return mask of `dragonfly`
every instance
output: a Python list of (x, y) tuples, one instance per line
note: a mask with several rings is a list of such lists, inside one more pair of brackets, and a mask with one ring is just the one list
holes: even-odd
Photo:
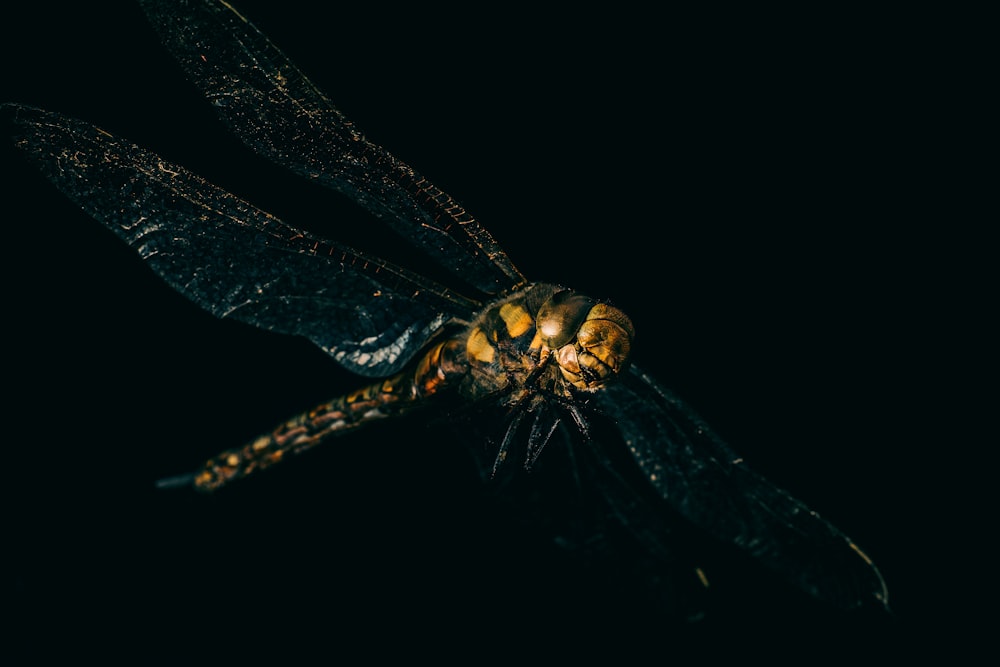
[(486, 478), (509, 484), (558, 468), (563, 484), (544, 494), (544, 502), (578, 507), (569, 497), (598, 498), (600, 517), (622, 528), (654, 564), (672, 564), (671, 521), (675, 516), (718, 541), (739, 548), (775, 576), (808, 595), (841, 608), (888, 607), (888, 589), (877, 567), (853, 540), (799, 500), (754, 471), (688, 405), (633, 361), (636, 330), (628, 316), (614, 305), (558, 284), (529, 282), (488, 230), (459, 202), (367, 137), (259, 30), (231, 4), (220, 0), (142, 1), (138, 2), (189, 79), (200, 89), (230, 131), (260, 155), (352, 200), (440, 268), (440, 279), (286, 223), (174, 163), (84, 121), (21, 104), (5, 103), (17, 146), (57, 188), (136, 251), (154, 272), (180, 293), (215, 316), (310, 340), (340, 366), (366, 379), (362, 387), (298, 414), (249, 442), (214, 456), (189, 473), (164, 478), (158, 485), (215, 492), (323, 443), (388, 419), (411, 418), (435, 409), (450, 417), (475, 408), (493, 420), (476, 451)]

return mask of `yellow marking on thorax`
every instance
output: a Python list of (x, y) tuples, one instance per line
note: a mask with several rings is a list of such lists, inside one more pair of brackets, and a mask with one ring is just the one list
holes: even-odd
[(480, 328), (476, 327), (469, 335), (466, 344), (466, 349), (468, 357), (482, 363), (488, 364), (492, 363), (495, 357), (496, 351), (488, 339), (486, 335)]
[(512, 303), (504, 303), (499, 310), (500, 317), (504, 320), (509, 334), (511, 338), (517, 338), (529, 330), (534, 325), (534, 321), (532, 317), (521, 305)]

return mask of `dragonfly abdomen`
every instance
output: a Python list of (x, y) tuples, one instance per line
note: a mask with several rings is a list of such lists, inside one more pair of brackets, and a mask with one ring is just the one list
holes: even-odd
[(294, 454), (304, 451), (335, 435), (346, 433), (377, 420), (400, 415), (425, 404), (429, 398), (467, 371), (463, 341), (456, 339), (449, 339), (438, 343), (420, 358), (416, 365), (394, 375), (328, 401), (292, 418), (240, 448), (228, 450), (208, 460), (192, 475), (163, 481), (163, 486), (173, 486), (190, 482), (198, 490), (213, 491), (224, 485), (275, 464)]

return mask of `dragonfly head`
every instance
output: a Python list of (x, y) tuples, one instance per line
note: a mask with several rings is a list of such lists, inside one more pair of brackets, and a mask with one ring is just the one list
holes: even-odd
[(569, 290), (556, 292), (541, 305), (536, 316), (537, 342), (541, 344), (541, 357), (553, 356), (564, 379), (577, 389), (596, 390), (611, 381), (627, 364), (635, 329), (628, 317), (618, 309)]

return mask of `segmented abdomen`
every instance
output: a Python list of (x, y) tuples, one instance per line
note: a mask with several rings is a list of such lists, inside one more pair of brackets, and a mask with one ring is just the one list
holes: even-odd
[(428, 398), (465, 373), (467, 368), (464, 362), (464, 343), (459, 340), (446, 340), (432, 347), (418, 362), (416, 366), (320, 405), (285, 422), (269, 433), (262, 435), (243, 447), (226, 451), (207, 461), (193, 475), (193, 485), (199, 490), (212, 491), (235, 480), (271, 466), (289, 456), (305, 450), (332, 436), (348, 432), (376, 420), (397, 415), (423, 405)]

